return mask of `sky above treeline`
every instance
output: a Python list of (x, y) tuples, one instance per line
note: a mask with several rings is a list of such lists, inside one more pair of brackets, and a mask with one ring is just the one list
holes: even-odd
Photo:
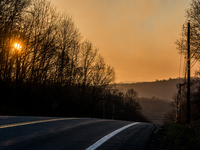
[[(99, 51), (105, 59), (106, 63), (114, 67), (116, 71), (116, 82), (133, 82), (152, 81), (179, 77), (180, 55), (174, 42), (181, 37), (180, 35), (182, 27), (186, 20), (185, 15), (185, 11), (189, 6), (191, 0), (51, 0), (52, 4), (56, 6), (58, 11), (62, 13), (67, 13), (71, 15), (76, 25), (83, 37), (83, 39), (89, 39), (95, 46), (99, 48)], [(192, 74), (197, 67), (196, 67), (192, 69)], [(181, 77), (183, 74), (181, 70)]]

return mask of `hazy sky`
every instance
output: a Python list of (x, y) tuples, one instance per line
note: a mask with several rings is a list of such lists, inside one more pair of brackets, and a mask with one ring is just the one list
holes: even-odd
[(84, 39), (88, 39), (92, 41), (93, 44), (99, 48), (99, 52), (103, 55), (106, 60), (106, 62), (115, 68), (117, 77), (116, 82), (133, 81), (154, 81), (157, 79), (162, 79), (175, 78), (179, 76), (180, 56), (174, 42), (181, 37), (180, 36), (182, 26), (185, 21), (185, 11), (189, 6), (190, 0), (51, 0), (53, 4), (57, 6), (57, 11), (64, 12), (71, 14), (76, 25), (79, 29)]

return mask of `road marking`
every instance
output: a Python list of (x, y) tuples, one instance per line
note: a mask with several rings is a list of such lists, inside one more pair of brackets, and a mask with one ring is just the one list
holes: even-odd
[(140, 122), (135, 122), (137, 123), (133, 123), (125, 126), (116, 130), (105, 136), (96, 142), (92, 145), (85, 150), (94, 150), (104, 143), (112, 137), (119, 133), (120, 132), (130, 127), (139, 123)]
[(4, 125), (0, 125), (0, 129), (4, 128), (13, 127), (27, 125), (39, 123), (50, 122), (55, 121), (59, 121), (66, 120), (75, 119), (73, 118), (58, 118), (56, 119), (51, 119), (45, 120), (33, 121), (27, 122), (17, 123)]

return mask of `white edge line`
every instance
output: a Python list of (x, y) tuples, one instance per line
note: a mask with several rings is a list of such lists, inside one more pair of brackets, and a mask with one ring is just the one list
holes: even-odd
[(54, 121), (69, 120), (74, 118), (59, 118), (57, 119), (51, 119), (45, 120), (33, 121), (27, 122), (17, 123), (4, 125), (0, 125), (0, 129), (5, 128), (13, 127), (26, 125), (40, 123), (49, 122)]
[(114, 136), (123, 130), (124, 130), (130, 127), (131, 126), (138, 124), (140, 122), (135, 122), (137, 123), (133, 123), (125, 126), (116, 130), (105, 136), (96, 142), (85, 150), (94, 150), (104, 143), (112, 137)]

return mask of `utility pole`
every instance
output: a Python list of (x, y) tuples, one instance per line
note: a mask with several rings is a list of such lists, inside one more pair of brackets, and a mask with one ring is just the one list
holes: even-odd
[(189, 125), (190, 121), (190, 22), (188, 22), (188, 32), (187, 37), (188, 51), (187, 64), (188, 68), (188, 72), (187, 87), (187, 122)]

